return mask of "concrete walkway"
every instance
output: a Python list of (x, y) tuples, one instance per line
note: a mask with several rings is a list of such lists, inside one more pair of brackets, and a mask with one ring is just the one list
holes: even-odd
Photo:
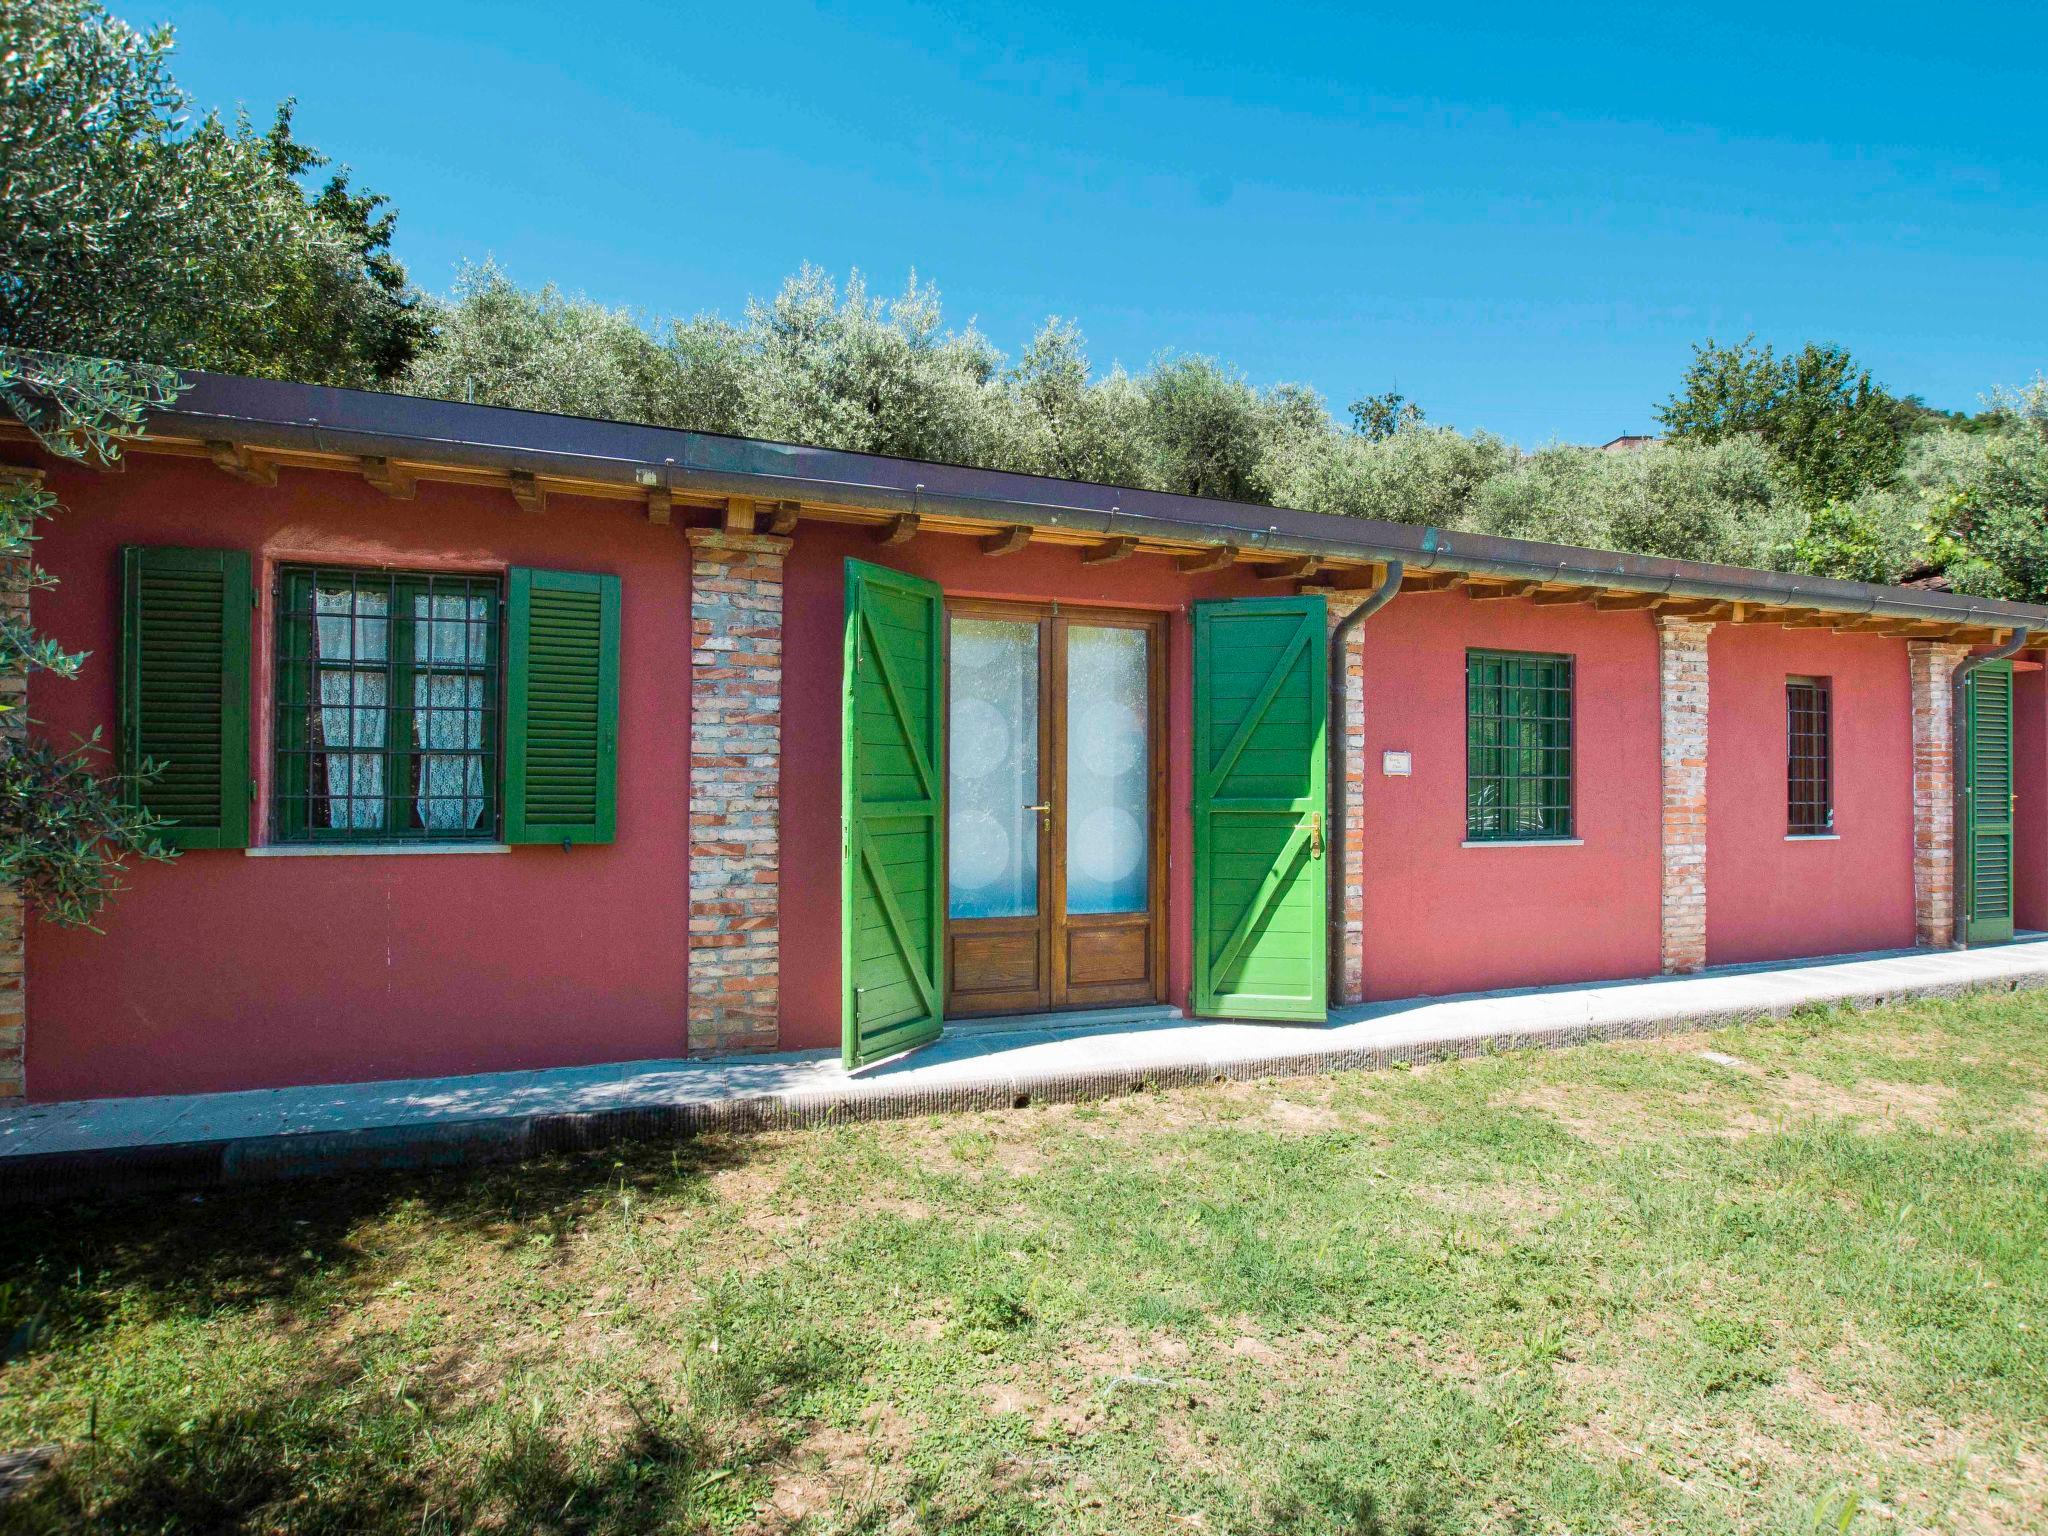
[(833, 1053), (815, 1051), (704, 1061), (679, 1060), (248, 1092), (48, 1103), (0, 1111), (0, 1202), (46, 1198), (87, 1190), (224, 1183), (342, 1169), (508, 1158), (632, 1137), (807, 1124), (1096, 1097), (1143, 1087), (1360, 1069), (1494, 1049), (1649, 1035), (1836, 1002), (1866, 1005), (1924, 995), (2048, 986), (2048, 936), (2028, 935), (2013, 945), (1965, 951), (1896, 951), (1784, 964), (1718, 968), (1696, 976), (1383, 1002), (1337, 1011), (1325, 1027), (1185, 1021), (1167, 1010), (1137, 1010), (951, 1028), (933, 1047), (850, 1076)]

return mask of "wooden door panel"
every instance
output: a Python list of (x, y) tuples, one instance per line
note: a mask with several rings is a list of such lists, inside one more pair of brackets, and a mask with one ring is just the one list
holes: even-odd
[(1209, 601), (1196, 605), (1194, 677), (1195, 1010), (1210, 1016), (1313, 1020), (1327, 1016), (1327, 885), (1321, 865), (1325, 816), (1325, 604), (1318, 598)]
[[(1093, 609), (1058, 612), (1053, 606), (961, 600), (949, 605), (949, 635), (959, 619), (1030, 620), (1038, 625), (1041, 663), (1035, 721), (1017, 726), (1036, 730), (1042, 773), (1037, 801), (1045, 806), (1040, 846), (1041, 896), (1037, 915), (1009, 917), (954, 916), (948, 920), (947, 1013), (954, 1017), (1124, 1005), (1162, 1000), (1165, 994), (1165, 623), (1162, 615)], [(1148, 813), (1142, 831), (1147, 848), (1135, 911), (1069, 914), (1068, 820), (1071, 728), (1068, 676), (1070, 636), (1074, 627), (1127, 629), (1143, 633), (1144, 717)], [(1091, 869), (1088, 893), (1100, 901), (1103, 883)], [(1138, 662), (1124, 645), (1124, 679)]]
[(850, 1070), (935, 1040), (941, 1030), (944, 989), (943, 789), (936, 766), (943, 761), (941, 599), (937, 585), (863, 562), (847, 561), (842, 744), (842, 960), (843, 1060)]

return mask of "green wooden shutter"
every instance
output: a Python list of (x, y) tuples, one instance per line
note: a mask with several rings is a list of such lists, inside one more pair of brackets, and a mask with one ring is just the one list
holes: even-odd
[(943, 745), (943, 599), (938, 585), (859, 561), (847, 561), (844, 653), (842, 923), (844, 1061), (850, 1070), (936, 1039), (942, 1026), (945, 915)]
[(1199, 602), (1194, 607), (1194, 1010), (1200, 1015), (1322, 1021), (1327, 1007), (1327, 891), (1322, 857), (1326, 816), (1326, 602), (1319, 597)]
[(249, 844), (251, 777), (249, 756), (250, 656), (253, 613), (250, 559), (245, 551), (130, 546), (123, 551), (123, 608), (118, 745), (121, 772), (132, 775), (151, 762), (162, 772), (134, 793), (141, 807), (171, 820), (161, 835), (166, 843), (180, 848), (240, 848)]
[(2013, 675), (2010, 661), (1982, 665), (1965, 678), (1965, 794), (1966, 832), (1962, 840), (1964, 865), (1960, 884), (1966, 906), (1966, 938), (1970, 944), (2009, 942), (2014, 936), (2013, 863), (2014, 852)]
[(617, 576), (514, 568), (509, 572), (506, 659), (505, 776), (505, 837), (510, 843), (609, 843), (615, 835), (617, 730), (619, 691), (620, 584)]

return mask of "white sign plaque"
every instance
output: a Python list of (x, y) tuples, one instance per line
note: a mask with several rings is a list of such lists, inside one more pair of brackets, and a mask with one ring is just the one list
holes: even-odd
[(1394, 751), (1390, 750), (1383, 753), (1383, 775), (1388, 777), (1403, 776), (1412, 776), (1412, 753), (1408, 751)]

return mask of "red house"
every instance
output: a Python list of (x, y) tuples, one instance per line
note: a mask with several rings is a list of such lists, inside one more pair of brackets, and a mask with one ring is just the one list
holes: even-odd
[(60, 585), (34, 596), (37, 625), (96, 658), (82, 681), (32, 680), (31, 713), (57, 735), (115, 723), (123, 758), (166, 765), (143, 799), (174, 821), (181, 859), (137, 868), (95, 932), (41, 926), (0, 937), (24, 983), (0, 1010), (0, 1090), (42, 1099), (186, 1092), (826, 1046), (861, 1064), (918, 1045), (958, 1018), (1140, 1006), (1312, 1024), (1346, 1001), (1646, 975), (1732, 962), (2001, 939), (2048, 922), (2048, 711), (2036, 606), (1560, 547), (858, 454), (377, 394), (203, 375), (111, 473), (44, 458), (25, 436), (0, 442), (0, 461), (44, 473), (67, 507), (40, 549)]

